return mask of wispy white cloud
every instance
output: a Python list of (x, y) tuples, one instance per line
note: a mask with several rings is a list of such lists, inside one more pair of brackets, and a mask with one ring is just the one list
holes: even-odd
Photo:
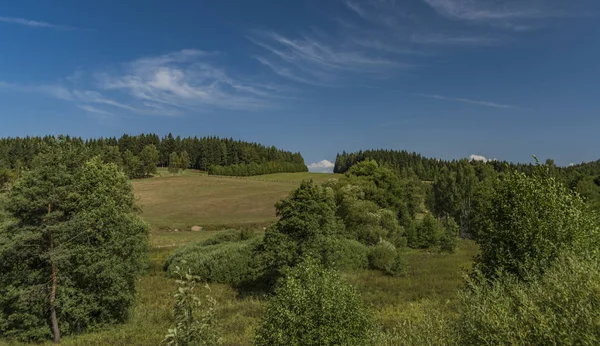
[(159, 104), (165, 107), (200, 110), (208, 108), (241, 109), (245, 110), (270, 108), (274, 106), (274, 99), (278, 96), (273, 87), (234, 77), (224, 69), (219, 67), (209, 59), (215, 54), (194, 50), (183, 50), (173, 53), (140, 59), (127, 64), (121, 74), (114, 75), (102, 74), (99, 79), (99, 85), (103, 90), (118, 91), (125, 91), (142, 105), (152, 104), (154, 109)]
[(309, 171), (313, 172), (332, 173), (334, 168), (335, 164), (327, 160), (323, 160), (318, 162), (312, 163), (307, 166), (309, 170)]
[(503, 1), (491, 0), (422, 0), (442, 16), (454, 20), (460, 20), (491, 24), (497, 26), (520, 31), (532, 29), (536, 25), (526, 24), (530, 21), (554, 17), (562, 17), (572, 15), (564, 6), (567, 2), (562, 2), (551, 0), (507, 0)]
[(438, 45), (453, 45), (476, 46), (490, 46), (499, 44), (503, 42), (503, 40), (495, 38), (488, 37), (474, 36), (450, 36), (438, 34), (429, 34), (427, 35), (412, 35), (409, 39), (413, 42), (421, 44)]
[(495, 108), (502, 109), (508, 109), (523, 110), (524, 108), (518, 106), (503, 104), (496, 103), (494, 102), (475, 100), (463, 98), (457, 98), (444, 96), (440, 95), (430, 94), (415, 94), (415, 95), (434, 99), (450, 101), (458, 102), (477, 105)]
[[(390, 57), (375, 49), (364, 49), (364, 43), (361, 45), (351, 40), (340, 41), (327, 35), (299, 35), (295, 38), (284, 36), (273, 31), (261, 32), (256, 31), (249, 39), (264, 50), (266, 54), (256, 56), (257, 60), (281, 76), (297, 82), (309, 84), (328, 85), (333, 84), (343, 76), (348, 76), (348, 73), (360, 75), (380, 75), (391, 70), (411, 68), (412, 65)], [(323, 36), (319, 38), (315, 36)]]
[(0, 16), (0, 22), (10, 23), (15, 24), (27, 26), (37, 28), (47, 28), (61, 30), (76, 30), (77, 28), (70, 26), (53, 24), (45, 22), (21, 18), (11, 17)]
[(66, 87), (56, 84), (25, 85), (0, 81), (0, 88), (13, 91), (31, 93), (38, 93), (42, 94), (59, 99), (66, 100), (72, 100), (73, 96), (69, 90)]
[(86, 105), (78, 105), (77, 107), (88, 112), (98, 115), (103, 116), (110, 116), (110, 117), (114, 116), (114, 114), (109, 112), (92, 106)]
[(385, 0), (361, 2), (359, 1), (352, 1), (348, 0), (344, 2), (347, 8), (366, 21), (379, 26), (385, 26), (391, 28), (398, 28), (401, 22), (406, 20), (409, 16), (393, 1)]

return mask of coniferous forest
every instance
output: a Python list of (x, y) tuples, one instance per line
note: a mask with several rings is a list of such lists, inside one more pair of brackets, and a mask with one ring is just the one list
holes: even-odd
[[(302, 155), (259, 144), (218, 137), (174, 137), (170, 134), (161, 138), (155, 134), (142, 134), (135, 136), (125, 134), (119, 137), (83, 139), (78, 137), (59, 136), (59, 140), (84, 148), (87, 157), (99, 156), (105, 163), (114, 163), (123, 168), (130, 178), (146, 177), (155, 171), (155, 167), (167, 167), (175, 165), (183, 169), (192, 168), (220, 175), (253, 175), (286, 172), (302, 172), (307, 171)], [(34, 157), (57, 138), (51, 136), (44, 137), (4, 138), (0, 139), (0, 169), (9, 169), (17, 171), (31, 167)]]

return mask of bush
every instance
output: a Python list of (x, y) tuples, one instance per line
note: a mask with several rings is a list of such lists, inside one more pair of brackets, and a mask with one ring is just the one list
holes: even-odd
[(176, 277), (176, 268), (179, 267), (197, 277), (202, 281), (237, 285), (254, 278), (256, 265), (253, 254), (255, 248), (261, 243), (259, 238), (238, 242), (233, 242), (214, 245), (203, 246), (202, 244), (192, 244), (179, 249), (168, 258), (165, 267), (170, 276)]
[(431, 214), (427, 214), (421, 223), (417, 228), (417, 243), (420, 248), (429, 248), (438, 245), (441, 232), (439, 221)]
[(328, 267), (335, 268), (339, 270), (348, 270), (366, 269), (369, 264), (368, 253), (369, 255), (369, 248), (360, 242), (353, 240), (341, 238), (332, 238), (327, 239), (324, 245), (325, 248), (323, 262)]
[(459, 227), (457, 223), (452, 218), (448, 218), (445, 223), (442, 232), (440, 239), (440, 249), (442, 252), (455, 253), (457, 246), (457, 240), (459, 232)]
[(531, 177), (519, 172), (509, 173), (496, 190), (489, 210), (486, 216), (486, 228), (480, 232), (478, 237), (481, 253), (477, 260), (476, 266), (486, 278), (492, 278), (503, 272), (515, 274), (519, 278), (532, 277), (543, 272), (557, 257), (560, 252), (570, 250), (576, 252), (598, 251), (600, 233), (596, 217), (589, 211), (581, 197), (569, 190), (549, 175), (546, 167), (538, 167)]
[(311, 181), (303, 181), (301, 186), (291, 194), (289, 198), (279, 201), (276, 205), (276, 210), (279, 221), (266, 231), (263, 245), (257, 255), (261, 258), (262, 266), (268, 270), (267, 276), (273, 278), (278, 277), (286, 267), (291, 267), (302, 261), (308, 254), (316, 258), (321, 258), (327, 238), (334, 238), (340, 235), (343, 226), (334, 213), (336, 208), (333, 192), (330, 188), (325, 188)]
[(369, 266), (371, 269), (380, 270), (385, 272), (390, 273), (397, 256), (397, 252), (395, 246), (389, 242), (385, 240), (381, 240), (378, 244), (370, 248), (368, 257), (369, 259)]
[(336, 272), (322, 267), (317, 260), (307, 259), (306, 261), (287, 271), (285, 277), (281, 279), (276, 288), (274, 297), (270, 301), (262, 323), (257, 332), (255, 346), (272, 346), (317, 345), (321, 346), (334, 345), (367, 345), (371, 327), (371, 322), (368, 314), (354, 288), (342, 282)]
[[(215, 316), (216, 312), (217, 304), (216, 300), (207, 294), (204, 301), (196, 296), (194, 292), (198, 278), (188, 273), (184, 275), (178, 267), (174, 273), (180, 277), (177, 281), (179, 286), (177, 292), (174, 296), (176, 301), (174, 311), (175, 327), (169, 330), (163, 342), (164, 346), (215, 346), (221, 344), (218, 327)], [(206, 285), (206, 289), (210, 292), (210, 287)]]
[(548, 270), (540, 278), (524, 281), (514, 275), (503, 275), (488, 284), (471, 283), (470, 288), (462, 292), (461, 298), (459, 331), (461, 336), (460, 345), (598, 345), (600, 341), (600, 262), (596, 259), (560, 256)]

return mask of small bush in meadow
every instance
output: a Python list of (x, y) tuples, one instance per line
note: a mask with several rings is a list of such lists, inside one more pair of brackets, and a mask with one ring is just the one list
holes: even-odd
[(369, 264), (368, 253), (369, 255), (369, 248), (365, 245), (357, 241), (343, 238), (331, 237), (325, 240), (326, 250), (323, 255), (323, 263), (328, 267), (335, 268), (339, 270), (349, 270), (366, 269)]
[(335, 345), (358, 346), (368, 345), (371, 329), (371, 322), (370, 317), (354, 288), (343, 282), (334, 270), (326, 269), (316, 260), (309, 258), (297, 266), (286, 271), (285, 276), (279, 281), (256, 336), (255, 345), (260, 346), (322, 346)]
[(196, 244), (189, 246), (183, 247), (170, 256), (166, 263), (166, 269), (170, 276), (174, 276), (176, 267), (183, 267), (186, 271), (189, 269), (191, 274), (203, 281), (236, 285), (248, 280), (252, 280), (255, 266), (253, 252), (256, 246), (260, 243), (260, 239), (257, 238), (241, 242), (235, 242), (206, 246), (199, 246)]
[(369, 266), (371, 269), (380, 270), (385, 272), (390, 273), (397, 256), (397, 252), (395, 246), (391, 243), (385, 240), (381, 240), (377, 245), (371, 247), (369, 251)]

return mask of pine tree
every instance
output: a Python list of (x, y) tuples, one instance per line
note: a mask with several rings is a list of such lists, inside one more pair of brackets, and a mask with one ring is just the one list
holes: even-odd
[(7, 198), (6, 208), (13, 221), (0, 231), (0, 325), (0, 335), (27, 341), (39, 341), (53, 337), (55, 342), (60, 342), (61, 335), (81, 332), (90, 327), (124, 321), (135, 298), (135, 283), (142, 269), (147, 249), (148, 227), (136, 213), (135, 198), (128, 178), (113, 164), (105, 164), (97, 157), (85, 163), (82, 152), (68, 143), (58, 143), (50, 151), (35, 158), (33, 169), (27, 172), (14, 184)]

